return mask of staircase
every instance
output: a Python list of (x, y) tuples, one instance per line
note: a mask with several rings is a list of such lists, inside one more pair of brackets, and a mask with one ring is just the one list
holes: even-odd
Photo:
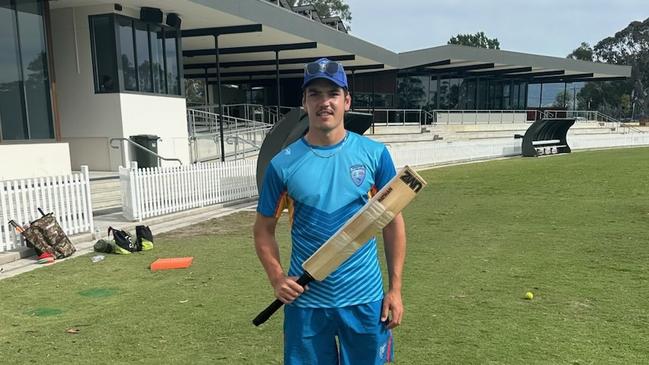
[(90, 181), (91, 197), (92, 201), (93, 215), (96, 216), (108, 214), (120, 211), (122, 207), (121, 198), (120, 179), (116, 172), (91, 172)]

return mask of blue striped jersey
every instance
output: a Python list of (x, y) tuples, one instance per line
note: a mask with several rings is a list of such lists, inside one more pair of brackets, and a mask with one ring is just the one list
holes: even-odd
[[(257, 209), (258, 213), (267, 217), (279, 217), (285, 206), (289, 208), (291, 224), (292, 247), (288, 276), (299, 276), (303, 273), (302, 264), (353, 215), (368, 201), (372, 194), (381, 189), (396, 173), (390, 154), (384, 145), (348, 131), (344, 139), (336, 145), (323, 147), (309, 145), (305, 138), (299, 139), (278, 153), (271, 161), (265, 173)], [(372, 238), (323, 281), (309, 283), (309, 290), (296, 299), (293, 305), (310, 308), (332, 308), (367, 303), (383, 299), (383, 286), (375, 238)]]

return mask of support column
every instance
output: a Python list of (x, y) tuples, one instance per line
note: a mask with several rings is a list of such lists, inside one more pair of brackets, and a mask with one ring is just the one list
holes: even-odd
[(216, 54), (215, 52), (216, 72), (217, 80), (218, 100), (219, 112), (218, 116), (219, 120), (219, 129), (221, 156), (221, 161), (224, 162), (225, 160), (224, 134), (223, 125), (223, 110), (222, 99), (221, 80), (219, 60), (219, 54), (218, 35), (214, 35), (214, 39)]
[(275, 54), (276, 80), (276, 84), (277, 112), (277, 122), (279, 122), (280, 112), (280, 86), (279, 65), (279, 51), (275, 50)]

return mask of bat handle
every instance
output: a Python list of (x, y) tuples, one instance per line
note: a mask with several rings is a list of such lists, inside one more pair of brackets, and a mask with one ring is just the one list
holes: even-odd
[[(283, 304), (278, 298), (265, 309), (256, 317), (252, 321), (255, 326), (259, 326), (268, 320)], [(296, 282), (303, 287), (307, 285), (310, 282), (314, 280), (309, 274), (305, 272)]]

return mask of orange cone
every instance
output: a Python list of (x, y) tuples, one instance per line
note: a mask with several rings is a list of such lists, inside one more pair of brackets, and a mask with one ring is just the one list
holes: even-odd
[(151, 262), (150, 268), (152, 272), (163, 270), (174, 269), (187, 268), (192, 265), (193, 257), (184, 257), (180, 258), (170, 258), (158, 259), (152, 263)]

